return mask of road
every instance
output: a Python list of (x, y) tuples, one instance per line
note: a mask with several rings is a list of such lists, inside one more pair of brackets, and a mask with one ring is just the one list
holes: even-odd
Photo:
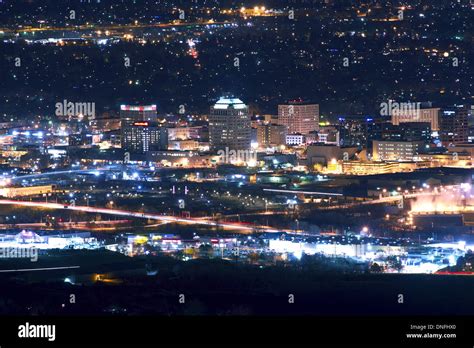
[(166, 222), (204, 225), (213, 226), (251, 232), (255, 231), (256, 229), (262, 232), (269, 232), (271, 233), (280, 232), (283, 230), (277, 230), (268, 226), (253, 225), (251, 226), (247, 225), (245, 226), (234, 223), (226, 223), (218, 222), (202, 219), (185, 218), (172, 216), (146, 213), (130, 211), (115, 209), (80, 206), (67, 205), (55, 203), (23, 201), (8, 200), (0, 200), (0, 205), (12, 205), (30, 207), (44, 208), (56, 210), (66, 210), (79, 211), (89, 213), (95, 213), (126, 217), (130, 217), (141, 218)]
[(100, 173), (107, 169), (97, 169), (93, 170), (85, 169), (80, 169), (78, 170), (69, 170), (59, 171), (47, 172), (35, 174), (31, 174), (19, 176), (11, 178), (12, 183), (13, 182), (18, 181), (23, 181), (31, 179), (37, 179), (50, 176), (61, 175), (80, 174), (89, 174)]
[(324, 210), (328, 210), (345, 209), (352, 208), (365, 205), (371, 205), (387, 203), (394, 203), (399, 202), (402, 200), (415, 198), (419, 197), (430, 196), (437, 196), (441, 194), (438, 192), (420, 192), (422, 193), (417, 193), (401, 194), (393, 196), (386, 197), (360, 202), (351, 203), (335, 205), (327, 207), (322, 207), (318, 209)]

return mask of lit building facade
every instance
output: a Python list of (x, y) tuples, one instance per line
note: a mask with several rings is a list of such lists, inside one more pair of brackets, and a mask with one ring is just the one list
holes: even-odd
[(233, 150), (251, 150), (251, 120), (248, 107), (240, 99), (234, 98), (221, 98), (215, 105), (211, 107), (209, 118), (209, 134), (210, 146), (212, 150), (223, 150), (226, 148)]
[(396, 163), (390, 162), (391, 163), (380, 162), (376, 162), (346, 161), (342, 161), (342, 172), (347, 175), (366, 175), (383, 174), (399, 172), (404, 170)]
[(450, 146), (450, 145), (466, 143), (468, 142), (468, 135), (469, 131), (468, 126), (468, 119), (469, 109), (461, 106), (442, 110), (441, 114), (440, 131), (439, 133), (441, 142), (445, 146)]
[(336, 127), (330, 126), (326, 126), (324, 127), (323, 127), (319, 130), (317, 139), (318, 141), (319, 142), (327, 144), (340, 145), (340, 134)]
[(168, 137), (170, 141), (180, 140), (197, 139), (201, 139), (202, 127), (175, 127), (173, 128), (168, 128)]
[(268, 147), (284, 145), (286, 143), (286, 139), (287, 131), (285, 126), (276, 124), (263, 124), (257, 126), (257, 140), (258, 144), (261, 148)]
[(415, 160), (419, 158), (419, 153), (424, 144), (424, 143), (420, 141), (416, 142), (402, 141), (385, 141), (373, 140), (373, 160), (378, 161), (411, 161)]
[(430, 123), (431, 129), (433, 131), (438, 131), (440, 128), (440, 108), (426, 108), (427, 109), (393, 110), (391, 113), (391, 120), (393, 125), (399, 125), (400, 123), (413, 122), (419, 122)]
[(168, 149), (171, 150), (199, 150), (200, 146), (200, 144), (198, 141), (190, 139), (191, 140), (173, 140), (169, 141), (168, 145)]
[(286, 137), (286, 144), (291, 146), (300, 145), (304, 144), (306, 142), (306, 138), (305, 135), (301, 134), (287, 134)]
[(135, 106), (125, 105), (121, 105), (120, 110), (120, 114), (121, 126), (124, 127), (132, 124), (136, 122), (157, 122), (157, 109), (156, 105)]
[(9, 187), (0, 189), (0, 196), (9, 198), (20, 197), (28, 196), (43, 195), (51, 193), (55, 190), (56, 186), (54, 185), (43, 185), (41, 186), (17, 187)]
[(278, 124), (283, 125), (287, 128), (289, 134), (299, 133), (305, 135), (310, 133), (319, 129), (319, 104), (291, 103), (290, 104), (280, 105), (278, 107)]
[(168, 146), (168, 138), (167, 129), (155, 123), (147, 122), (136, 122), (131, 125), (122, 128), (122, 148), (132, 153), (144, 153), (153, 150), (165, 150)]

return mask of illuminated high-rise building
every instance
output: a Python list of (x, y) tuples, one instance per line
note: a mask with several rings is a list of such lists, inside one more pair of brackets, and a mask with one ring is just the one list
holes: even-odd
[[(121, 141), (122, 147), (127, 151), (134, 153), (143, 153), (150, 150), (161, 149), (166, 149), (167, 145), (167, 135), (164, 134), (165, 129), (156, 124), (157, 118), (157, 109), (156, 105), (133, 106), (129, 105), (121, 105), (120, 109)], [(162, 143), (166, 140), (166, 144)]]
[(251, 118), (249, 114), (248, 106), (243, 103), (240, 99), (234, 98), (220, 98), (218, 102), (210, 108), (209, 123), (209, 135), (210, 145), (212, 150), (223, 150), (227, 148), (231, 150), (250, 150), (251, 146)]
[(136, 122), (133, 124), (122, 128), (122, 148), (126, 151), (133, 153), (145, 153), (149, 151), (167, 149), (168, 143), (168, 136), (167, 129), (158, 124), (144, 121), (146, 122)]
[(257, 142), (259, 146), (263, 148), (266, 147), (277, 146), (285, 144), (287, 132), (286, 127), (282, 125), (272, 124), (262, 124), (257, 126)]
[(156, 105), (133, 106), (127, 105), (121, 105), (120, 112), (121, 126), (123, 127), (128, 126), (136, 122), (156, 122), (157, 118), (157, 109)]
[(468, 134), (469, 130), (468, 125), (468, 120), (469, 108), (462, 106), (455, 106), (457, 107), (447, 108), (443, 109), (441, 113), (440, 124), (440, 131), (439, 133), (442, 144), (446, 146), (457, 144), (468, 143)]
[(309, 104), (297, 101), (287, 104), (278, 106), (278, 124), (286, 126), (289, 134), (298, 134), (307, 135), (311, 132), (319, 130), (319, 104)]

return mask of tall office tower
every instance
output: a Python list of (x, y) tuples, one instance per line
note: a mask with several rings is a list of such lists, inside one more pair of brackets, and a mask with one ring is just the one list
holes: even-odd
[(121, 141), (122, 147), (127, 151), (137, 153), (142, 153), (150, 150), (150, 145), (155, 148), (155, 144), (157, 135), (162, 130), (157, 130), (155, 124), (157, 120), (157, 109), (156, 105), (133, 106), (129, 105), (121, 105), (120, 110)]
[(319, 130), (319, 104), (308, 104), (300, 102), (291, 102), (288, 104), (278, 106), (278, 124), (286, 126), (289, 134), (299, 134), (308, 135), (310, 132)]
[(371, 146), (372, 143), (368, 144), (368, 136), (369, 130), (373, 127), (375, 123), (373, 118), (364, 117), (356, 116), (352, 117), (339, 117), (339, 123), (337, 126), (338, 132), (339, 130), (340, 144), (342, 146), (356, 146), (360, 148), (365, 147)]
[(126, 126), (122, 128), (122, 148), (132, 153), (146, 153), (147, 151), (160, 150), (165, 150), (168, 146), (168, 137), (167, 128), (163, 127), (156, 123), (146, 122), (136, 122), (131, 125)]
[(230, 150), (250, 150), (251, 146), (251, 118), (249, 114), (248, 106), (243, 103), (240, 99), (234, 98), (220, 98), (218, 102), (213, 106), (211, 106), (209, 118), (209, 135), (210, 145), (212, 150), (225, 150), (226, 146)]
[(257, 141), (258, 145), (262, 148), (266, 147), (273, 146), (285, 145), (287, 132), (286, 127), (282, 125), (272, 124), (263, 124), (257, 126)]
[(464, 106), (455, 106), (457, 107), (447, 108), (443, 109), (441, 113), (440, 130), (439, 134), (441, 142), (444, 146), (448, 146), (453, 144), (468, 143), (468, 119), (469, 109)]
[(121, 105), (120, 112), (121, 126), (124, 127), (132, 124), (136, 122), (157, 122), (157, 109), (156, 105), (135, 106), (125, 105)]
[(430, 123), (432, 131), (439, 131), (440, 108), (436, 108), (418, 109), (416, 108), (408, 110), (393, 110), (391, 113), (391, 120), (393, 125), (399, 125), (400, 123), (413, 122), (425, 122)]

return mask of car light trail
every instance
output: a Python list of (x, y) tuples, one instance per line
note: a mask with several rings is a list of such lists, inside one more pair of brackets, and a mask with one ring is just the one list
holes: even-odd
[(14, 269), (4, 270), (0, 270), (0, 273), (19, 272), (39, 271), (57, 270), (70, 269), (76, 269), (81, 267), (79, 266), (65, 266), (61, 267), (56, 267), (42, 268), (38, 268), (18, 269)]
[(247, 231), (253, 231), (256, 229), (266, 232), (279, 232), (281, 231), (265, 226), (260, 226), (256, 225), (250, 226), (244, 226), (236, 224), (225, 223), (221, 223), (207, 220), (186, 218), (182, 218), (171, 216), (152, 214), (114, 209), (90, 207), (86, 206), (75, 206), (56, 203), (37, 202), (8, 200), (0, 200), (0, 205), (13, 205), (29, 207), (37, 207), (58, 210), (70, 210), (91, 213), (110, 214), (108, 215), (124, 216), (156, 220), (168, 222), (172, 222), (192, 224), (196, 224), (221, 227)]

